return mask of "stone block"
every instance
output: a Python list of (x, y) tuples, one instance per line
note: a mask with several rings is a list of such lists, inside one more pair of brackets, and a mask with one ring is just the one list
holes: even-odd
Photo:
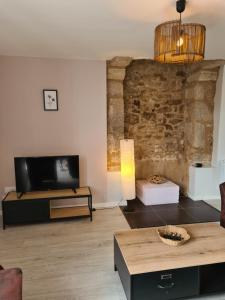
[(212, 107), (208, 107), (210, 106), (206, 103), (208, 102), (199, 101), (196, 101), (193, 105), (193, 120), (204, 123), (205, 122), (213, 122), (213, 112)]
[(115, 141), (114, 135), (112, 133), (108, 133), (107, 136), (108, 151), (110, 152), (114, 150), (116, 146)]
[(127, 57), (117, 56), (115, 57), (109, 61), (108, 62), (108, 66), (114, 67), (125, 68), (131, 63), (132, 59), (131, 57)]
[(107, 122), (107, 130), (108, 134), (112, 134), (114, 135), (118, 134), (120, 135), (124, 134), (124, 115), (111, 114)]
[(216, 81), (218, 77), (218, 72), (207, 70), (203, 70), (200, 72), (199, 81)]
[(124, 68), (112, 68), (108, 67), (107, 74), (107, 79), (110, 80), (116, 80), (123, 81), (125, 77), (126, 72)]
[(199, 123), (195, 123), (194, 125), (193, 138), (193, 147), (198, 148), (204, 148), (205, 146), (205, 126), (203, 124)]
[(139, 118), (140, 120), (139, 114), (129, 114), (128, 116), (127, 114), (126, 121), (127, 122), (131, 125), (134, 125), (139, 123)]
[(207, 60), (207, 61), (205, 60), (201, 61), (201, 68), (204, 69), (216, 69), (220, 68), (220, 67), (225, 65), (225, 60), (221, 59), (217, 59), (215, 60)]
[(115, 172), (113, 171), (117, 172), (115, 171), (120, 171), (120, 163), (119, 159), (115, 160), (111, 158), (110, 154), (108, 154), (107, 165), (107, 170), (110, 171)]
[(115, 97), (113, 98), (123, 97), (123, 83), (122, 81), (108, 80), (107, 89), (108, 98), (109, 97)]
[(119, 119), (122, 115), (124, 121), (124, 99), (120, 97), (114, 97), (116, 98), (110, 97), (108, 99), (108, 114), (109, 120), (112, 115), (118, 115)]
[(195, 102), (196, 100), (211, 101), (213, 104), (214, 99), (216, 86), (214, 82), (205, 83), (201, 82), (199, 82), (194, 85), (194, 98)]
[(205, 81), (216, 81), (218, 76), (218, 72), (213, 71), (209, 70), (200, 70), (194, 73), (189, 76), (188, 75), (187, 81), (188, 83), (198, 81), (198, 82)]
[(188, 86), (185, 90), (185, 99), (193, 99), (194, 97), (194, 89), (191, 85), (189, 88)]
[(194, 100), (204, 100), (205, 98), (205, 90), (204, 86), (200, 84), (196, 84), (194, 87)]
[(170, 122), (171, 124), (175, 125), (179, 124), (180, 126), (182, 122), (183, 124), (183, 119), (173, 118), (175, 119), (171, 119)]
[(120, 146), (119, 141), (124, 138), (124, 134), (121, 134), (119, 137), (118, 135), (118, 131), (114, 134), (108, 133), (107, 140), (107, 169), (111, 171), (116, 171), (120, 170)]

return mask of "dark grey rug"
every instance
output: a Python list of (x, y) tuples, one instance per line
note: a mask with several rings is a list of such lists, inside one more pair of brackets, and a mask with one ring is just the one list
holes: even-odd
[(216, 222), (220, 220), (220, 212), (216, 209), (203, 201), (193, 201), (192, 199), (182, 196), (181, 196), (178, 204), (170, 204), (154, 205), (146, 206), (138, 199), (133, 200), (129, 202), (129, 203), (133, 210), (132, 212), (124, 212), (123, 207), (120, 207), (127, 221), (131, 228), (140, 228), (161, 226), (169, 224), (172, 225), (195, 223)]

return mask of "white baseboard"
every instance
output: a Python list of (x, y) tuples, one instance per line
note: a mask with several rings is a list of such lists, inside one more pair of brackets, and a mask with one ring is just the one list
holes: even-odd
[(208, 201), (217, 200), (221, 200), (220, 196), (216, 195), (212, 196), (202, 197), (204, 198), (202, 199), (207, 201), (208, 199)]
[(14, 186), (10, 187), (5, 187), (4, 190), (5, 195), (10, 192), (12, 191), (16, 191), (16, 187), (12, 187)]
[(114, 201), (116, 202), (109, 202), (97, 203), (93, 203), (93, 207), (96, 209), (112, 208), (119, 206), (124, 206), (126, 205), (126, 201), (122, 201), (118, 202)]

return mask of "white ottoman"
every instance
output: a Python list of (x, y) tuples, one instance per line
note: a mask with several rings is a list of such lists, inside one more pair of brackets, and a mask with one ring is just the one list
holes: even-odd
[(170, 181), (167, 182), (162, 184), (155, 184), (151, 183), (146, 180), (137, 180), (136, 183), (136, 194), (139, 199), (146, 205), (168, 204), (173, 203), (178, 203), (179, 199), (179, 186), (174, 183)]

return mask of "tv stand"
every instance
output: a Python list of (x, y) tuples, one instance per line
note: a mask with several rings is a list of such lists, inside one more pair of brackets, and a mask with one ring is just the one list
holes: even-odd
[[(40, 191), (34, 192), (20, 193), (19, 195), (15, 192), (9, 192), (5, 197), (2, 202), (3, 225), (3, 229), (5, 229), (6, 225), (20, 224), (40, 222), (50, 222), (52, 221), (69, 219), (79, 217), (89, 217), (92, 222), (92, 214), (93, 210), (92, 203), (92, 196), (91, 191), (89, 187), (81, 187), (74, 190), (69, 189), (59, 190)], [(84, 204), (85, 205), (73, 206), (70, 205), (70, 200), (75, 198), (88, 199)], [(67, 199), (68, 202), (66, 206), (63, 207), (55, 206), (55, 201), (64, 199)]]

